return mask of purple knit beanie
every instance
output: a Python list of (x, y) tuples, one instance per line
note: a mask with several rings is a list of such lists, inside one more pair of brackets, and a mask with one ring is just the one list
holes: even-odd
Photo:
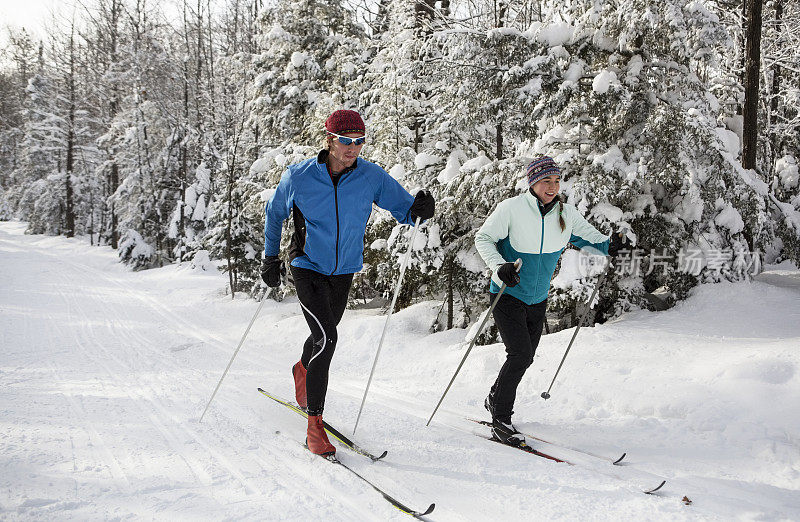
[(553, 175), (557, 175), (561, 178), (561, 171), (552, 158), (548, 156), (542, 156), (532, 161), (528, 166), (527, 171), (527, 175), (529, 186), (532, 186), (543, 178)]
[(335, 110), (328, 118), (325, 123), (325, 128), (328, 132), (340, 135), (351, 133), (365, 133), (365, 124), (358, 112), (351, 110)]

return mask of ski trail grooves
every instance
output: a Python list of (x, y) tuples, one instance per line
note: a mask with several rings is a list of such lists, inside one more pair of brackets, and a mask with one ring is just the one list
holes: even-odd
[[(200, 484), (204, 486), (212, 485), (213, 480), (206, 470), (192, 463), (198, 459), (187, 453), (175, 432), (175, 428), (189, 441), (198, 446), (224, 468), (228, 474), (242, 484), (249, 495), (264, 496), (263, 492), (247, 477), (269, 476), (276, 466), (286, 469), (297, 468), (297, 456), (309, 457), (303, 448), (288, 454), (268, 448), (269, 459), (260, 451), (253, 451), (246, 440), (229, 437), (223, 429), (214, 433), (214, 438), (226, 447), (224, 453), (217, 448), (219, 444), (210, 442), (197, 431), (163, 405), (147, 371), (137, 373), (137, 367), (155, 360), (163, 367), (176, 373), (186, 371), (186, 367), (180, 367), (154, 348), (154, 340), (144, 335), (136, 328), (122, 328), (118, 319), (125, 317), (128, 310), (112, 300), (103, 304), (105, 318), (102, 322), (106, 337), (112, 339), (126, 339), (124, 354), (132, 351), (133, 359), (127, 364), (107, 348), (97, 329), (87, 326), (99, 322), (86, 311), (92, 306), (71, 296), (62, 295), (63, 299), (70, 300), (70, 312), (77, 314), (82, 325), (82, 338), (74, 337), (85, 356), (103, 368), (114, 382), (125, 382), (129, 375), (136, 376), (136, 386), (122, 386), (124, 393), (139, 410), (143, 418), (147, 418), (169, 444), (173, 452), (180, 456)], [(330, 481), (343, 480), (334, 470), (326, 470), (327, 464), (322, 463), (323, 474), (314, 473), (312, 482), (316, 490), (327, 490)], [(346, 496), (335, 500), (360, 519), (369, 518), (372, 513)], [(291, 476), (289, 483), (296, 490), (309, 489), (308, 471), (301, 465)], [(72, 268), (86, 276), (97, 276), (81, 265), (71, 263)], [(174, 318), (173, 312), (165, 313), (163, 306), (156, 310), (147, 307), (161, 317)], [(103, 276), (103, 281), (122, 287), (112, 278)], [(104, 354), (103, 358), (98, 357), (88, 347)], [(152, 299), (139, 299), (146, 304), (154, 304)], [(319, 467), (313, 456), (309, 463)], [(191, 324), (181, 319), (183, 325), (187, 327)], [(233, 462), (227, 454), (231, 454), (237, 463)], [(106, 361), (114, 362), (113, 369)], [(246, 452), (240, 451), (242, 447), (249, 448)]]
[[(133, 491), (129, 477), (129, 471), (125, 471), (120, 461), (114, 454), (111, 449), (92, 422), (89, 415), (79, 399), (73, 396), (72, 392), (62, 389), (59, 393), (67, 400), (71, 409), (73, 410), (75, 418), (80, 421), (84, 430), (89, 436), (92, 443), (98, 447), (104, 456), (104, 460), (109, 469), (109, 472), (117, 486), (121, 491), (130, 495)], [(56, 382), (63, 383), (68, 382), (52, 363), (48, 363), (50, 370), (53, 374)], [(53, 328), (61, 334), (60, 337), (65, 339), (65, 331), (54, 320)], [(76, 344), (79, 344), (76, 339)]]
[[(132, 403), (151, 423), (160, 433), (175, 453), (179, 455), (200, 484), (208, 486), (212, 485), (213, 481), (212, 477), (191, 458), (186, 453), (183, 446), (172, 432), (166, 428), (166, 424), (171, 424), (178, 427), (201, 446), (206, 452), (214, 457), (230, 475), (240, 482), (249, 493), (262, 494), (256, 486), (242, 474), (240, 470), (229, 461), (224, 454), (200, 438), (196, 432), (178, 422), (166, 422), (159, 419), (159, 415), (166, 417), (165, 411), (154, 401), (149, 399), (136, 391), (137, 387), (126, 385), (128, 373), (135, 375), (133, 369), (127, 366), (116, 356), (109, 352), (93, 330), (87, 329), (90, 319), (77, 302), (76, 310), (81, 314), (83, 335), (92, 346), (103, 352), (107, 360), (113, 361), (122, 371), (115, 371), (102, 359), (96, 356), (86, 347), (86, 343), (75, 335), (75, 342), (82, 350), (85, 356), (103, 368), (113, 382), (122, 383), (122, 390)], [(106, 321), (106, 326), (113, 338), (116, 333), (111, 321)], [(137, 381), (138, 388), (146, 384), (145, 379), (141, 378)], [(64, 295), (65, 300), (71, 299)]]

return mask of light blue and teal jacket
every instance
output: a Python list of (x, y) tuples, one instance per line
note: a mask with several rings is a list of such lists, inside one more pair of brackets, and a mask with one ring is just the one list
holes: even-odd
[[(542, 217), (538, 200), (529, 190), (521, 195), (502, 201), (486, 220), (475, 236), (475, 244), (478, 252), (492, 272), (490, 292), (497, 294), (502, 284), (496, 272), (503, 263), (521, 259), (520, 283), (505, 290), (506, 294), (513, 296), (529, 305), (542, 302), (547, 298), (551, 280), (559, 257), (569, 242), (579, 248), (592, 248), (599, 254), (608, 255), (609, 237), (601, 233), (586, 220), (572, 204), (556, 204), (546, 215)], [(560, 211), (566, 226), (562, 232), (559, 220)]]

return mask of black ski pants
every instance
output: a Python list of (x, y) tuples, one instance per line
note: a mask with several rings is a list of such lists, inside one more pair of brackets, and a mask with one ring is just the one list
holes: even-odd
[[(516, 298), (503, 293), (493, 311), (493, 317), (505, 346), (507, 357), (491, 390), (491, 399), (494, 410), (494, 417), (504, 422), (510, 422), (518, 386), (527, 369), (531, 364), (541, 336), (547, 302), (546, 300), (536, 304), (528, 305)], [(493, 299), (497, 296), (492, 294)]]
[(329, 368), (337, 341), (337, 326), (341, 319), (347, 304), (349, 292), (354, 274), (334, 275), (325, 275), (312, 270), (292, 266), (291, 269), (297, 294), (311, 333), (304, 343), (301, 362), (307, 370), (306, 387), (309, 415), (322, 415), (328, 383)]

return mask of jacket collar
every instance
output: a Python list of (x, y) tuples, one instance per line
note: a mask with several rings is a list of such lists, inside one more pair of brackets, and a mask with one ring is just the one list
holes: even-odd
[(538, 210), (541, 216), (543, 217), (546, 215), (558, 204), (559, 200), (558, 196), (549, 203), (545, 205), (528, 189), (525, 193), (525, 197), (530, 205)]
[[(330, 153), (327, 149), (321, 149), (317, 156), (317, 163), (319, 164), (326, 165), (326, 171), (327, 169), (328, 158)], [(351, 165), (335, 176), (337, 178), (356, 169), (358, 165), (358, 158), (356, 158), (352, 165)], [(334, 177), (332, 174), (331, 173), (331, 177)]]

